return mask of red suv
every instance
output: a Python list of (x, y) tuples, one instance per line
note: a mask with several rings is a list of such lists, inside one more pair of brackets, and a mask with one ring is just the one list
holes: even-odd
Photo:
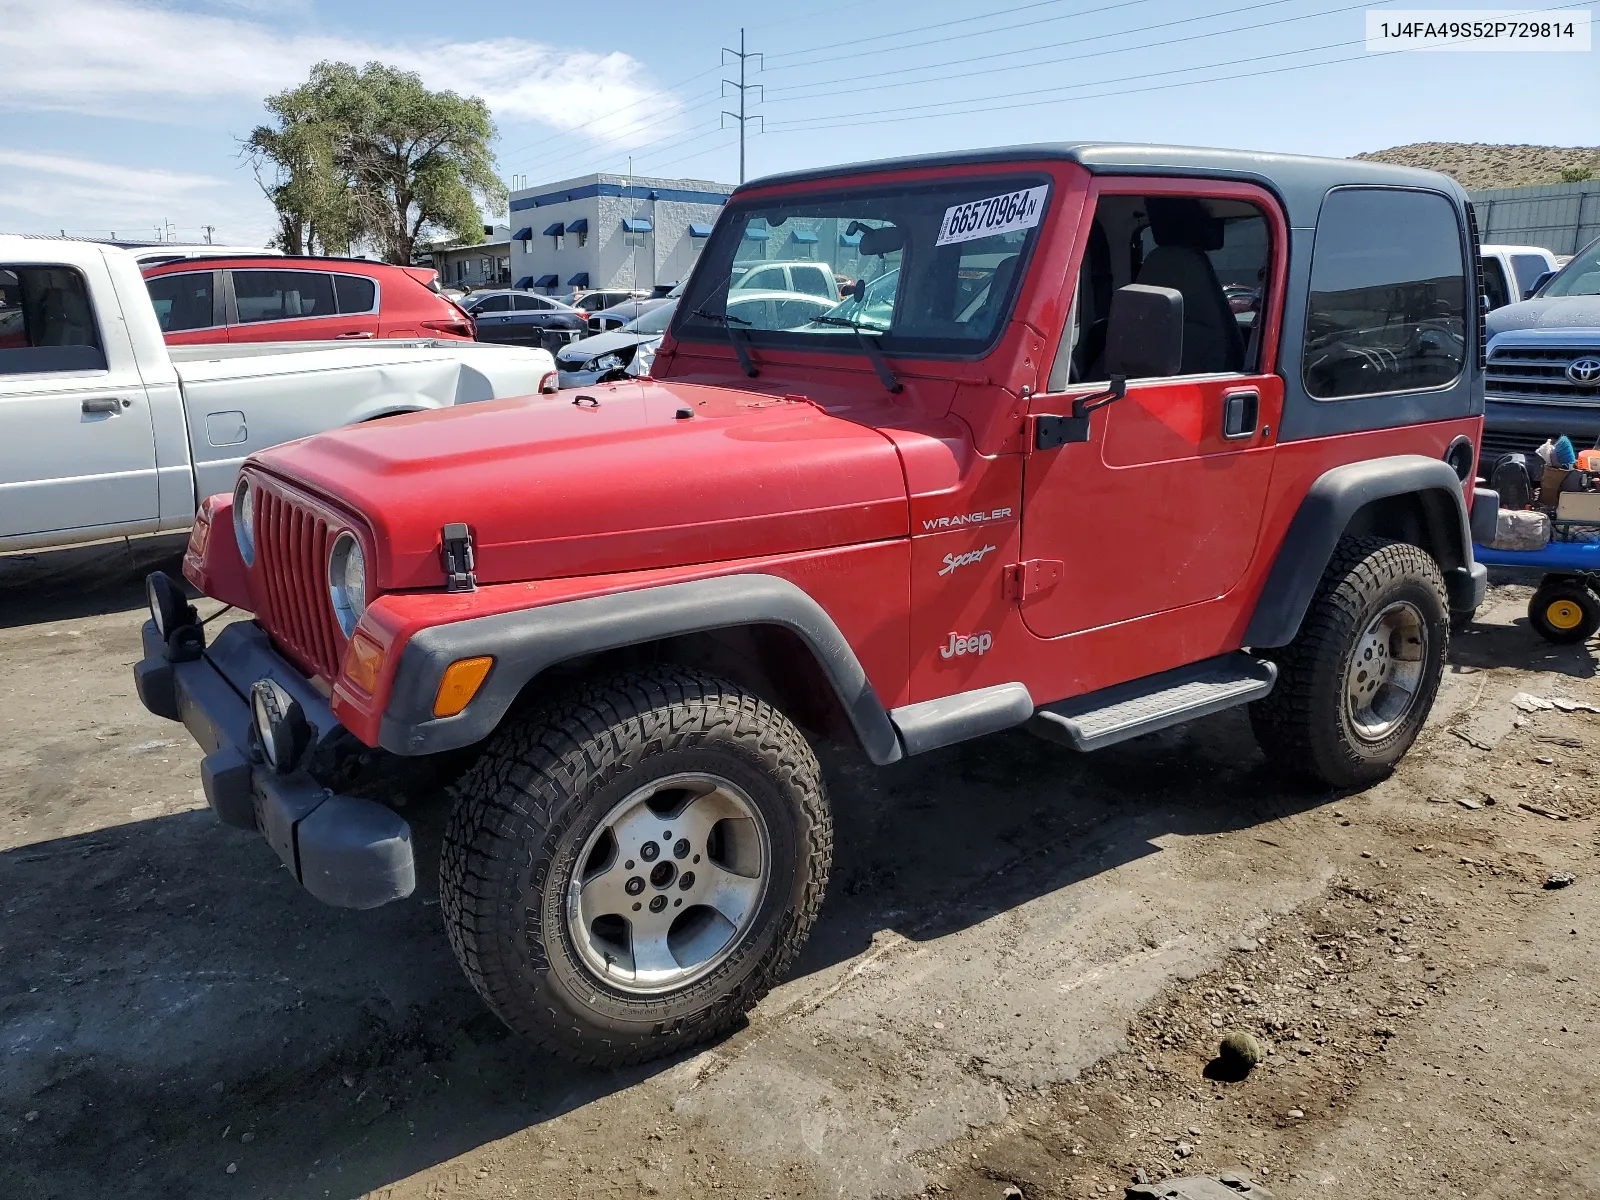
[(168, 344), (426, 337), (469, 340), (475, 337), (474, 321), (462, 309), (432, 289), (436, 274), (431, 268), (397, 266), (362, 259), (275, 256), (180, 260), (151, 268), (143, 273)]
[[(487, 1005), (518, 1033), (588, 1063), (636, 1062), (725, 1032), (790, 966), (818, 915), (835, 831), (815, 744), (836, 743), (879, 766), (1010, 727), (1086, 752), (1234, 707), (1246, 709), (1266, 761), (1332, 789), (1380, 780), (1418, 737), (1438, 687), (1452, 628), (1485, 594), (1472, 531), (1493, 530), (1497, 499), (1472, 487), (1485, 394), (1476, 225), (1465, 192), (1449, 177), (1385, 164), (1174, 147), (1035, 145), (811, 171), (747, 183), (732, 194), (687, 283), (648, 379), (593, 385), (547, 400), (490, 402), (338, 430), (260, 452), (246, 461), (235, 492), (206, 501), (183, 565), (193, 586), (255, 619), (207, 629), (176, 579), (153, 574), (137, 686), (148, 710), (184, 722), (203, 749), (203, 789), (221, 820), (260, 833), (307, 890), (331, 903), (364, 908), (409, 896), (416, 883), (409, 819), (421, 798), (450, 805), (439, 868), (439, 908), (454, 951)], [(828, 312), (734, 309), (751, 242), (809, 245), (848, 284)], [(1229, 286), (1260, 296), (1236, 310)]]

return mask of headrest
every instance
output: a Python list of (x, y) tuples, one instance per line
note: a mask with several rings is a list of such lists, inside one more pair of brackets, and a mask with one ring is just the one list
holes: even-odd
[(1189, 197), (1145, 197), (1145, 205), (1153, 238), (1158, 246), (1182, 246), (1201, 251), (1214, 251), (1222, 248), (1224, 243), (1224, 222), (1210, 214), (1200, 200)]

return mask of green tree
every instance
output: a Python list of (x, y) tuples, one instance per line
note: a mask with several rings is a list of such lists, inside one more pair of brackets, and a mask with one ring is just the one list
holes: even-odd
[(481, 208), (497, 209), (505, 203), (506, 190), (496, 174), (490, 144), (496, 133), (486, 104), (479, 98), (426, 90), (418, 75), (374, 62), (359, 69), (347, 63), (323, 62), (315, 66), (307, 83), (268, 98), (266, 107), (280, 120), (280, 129), (257, 129), (250, 143), (272, 148), (270, 160), (284, 175), (272, 197), (286, 226), (304, 221), (306, 227), (327, 229), (321, 240), (329, 246), (335, 227), (345, 220), (350, 240), (366, 239), (390, 262), (409, 263), (420, 234), (445, 232), (469, 244), (482, 240)]
[(1589, 166), (1569, 166), (1561, 168), (1561, 177), (1564, 182), (1582, 182), (1593, 178), (1593, 168)]
[(244, 154), (251, 163), (259, 186), (278, 212), (279, 229), (274, 239), (279, 248), (290, 254), (346, 253), (358, 233), (355, 201), (348, 176), (338, 163), (339, 129), (321, 113), (306, 89), (293, 89), (268, 98), (265, 105), (277, 124), (257, 126), (244, 142)]

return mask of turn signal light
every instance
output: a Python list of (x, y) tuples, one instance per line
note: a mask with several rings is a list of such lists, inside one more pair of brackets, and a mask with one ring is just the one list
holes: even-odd
[(463, 711), (475, 696), (487, 677), (494, 661), (491, 655), (456, 660), (445, 670), (439, 686), (433, 708), (433, 715), (440, 718), (454, 716)]
[(379, 645), (357, 630), (349, 641), (344, 662), (344, 674), (347, 680), (370, 696), (375, 694), (384, 658), (384, 651)]

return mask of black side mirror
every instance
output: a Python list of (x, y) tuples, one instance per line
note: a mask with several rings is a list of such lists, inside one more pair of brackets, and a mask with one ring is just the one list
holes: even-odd
[(1522, 299), (1528, 299), (1535, 295), (1544, 284), (1558, 273), (1556, 270), (1547, 270), (1539, 275), (1528, 288), (1522, 294)]
[(1137, 284), (1124, 286), (1113, 294), (1107, 326), (1104, 359), (1109, 377), (1109, 389), (1103, 393), (1073, 398), (1071, 416), (1041, 416), (1035, 419), (1035, 448), (1046, 451), (1068, 443), (1089, 441), (1091, 413), (1126, 396), (1127, 378), (1158, 378), (1174, 376), (1181, 372), (1184, 314), (1183, 294), (1174, 289)]
[(1113, 295), (1107, 327), (1104, 357), (1107, 373), (1136, 379), (1168, 377), (1180, 374), (1183, 348), (1184, 302), (1181, 292), (1170, 288), (1131, 284), (1118, 289)]

